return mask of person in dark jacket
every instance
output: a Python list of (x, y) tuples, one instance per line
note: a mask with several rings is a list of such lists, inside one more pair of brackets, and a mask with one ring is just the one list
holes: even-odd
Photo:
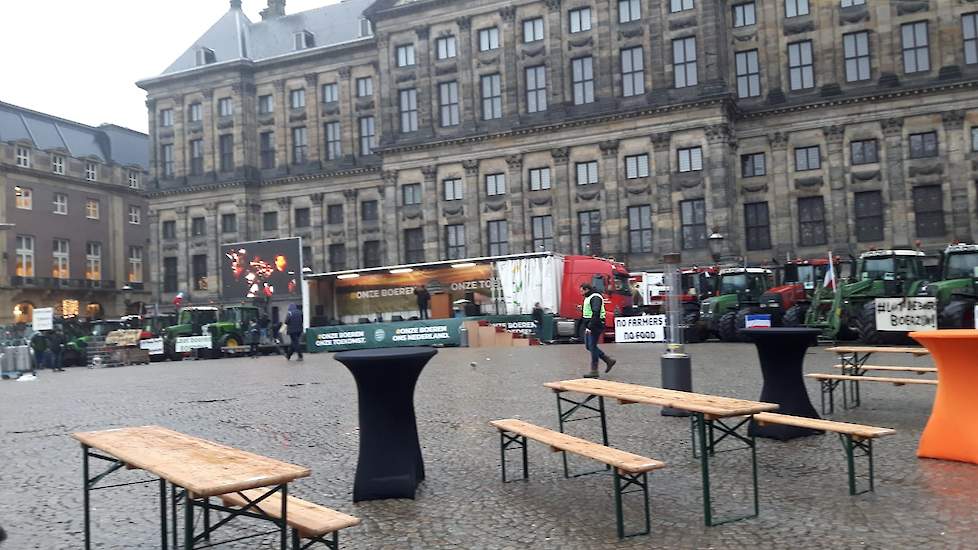
[(34, 333), (30, 340), (30, 346), (34, 353), (34, 368), (32, 369), (32, 373), (38, 369), (43, 368), (48, 365), (48, 359), (47, 359), (49, 344), (47, 335), (42, 330)]
[(48, 337), (48, 342), (49, 346), (48, 353), (49, 365), (51, 369), (57, 372), (63, 372), (63, 362), (65, 343), (65, 338), (60, 328), (54, 328)]
[(583, 320), (585, 327), (585, 347), (590, 353), (590, 371), (583, 376), (591, 379), (599, 377), (598, 368), (599, 359), (605, 362), (606, 366), (605, 373), (609, 372), (617, 361), (599, 349), (598, 344), (605, 329), (606, 312), (602, 295), (596, 292), (590, 284), (582, 284), (580, 288), (585, 301), (582, 306)]
[(535, 325), (535, 331), (538, 338), (542, 334), (543, 320), (544, 311), (540, 303), (536, 302), (532, 310), (532, 318)]
[(416, 297), (421, 320), (429, 319), (428, 310), (430, 299), (430, 294), (425, 287), (422, 286), (415, 288), (414, 293)]
[(290, 304), (288, 312), (285, 321), (286, 328), (290, 341), (289, 349), (285, 359), (290, 360), (293, 354), (298, 354), (298, 361), (303, 361), (303, 356), (301, 348), (301, 340), (303, 332), (303, 318), (301, 310), (294, 304)]

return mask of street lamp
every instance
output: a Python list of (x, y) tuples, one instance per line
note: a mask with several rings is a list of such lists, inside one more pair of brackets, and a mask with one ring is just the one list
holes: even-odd
[(726, 238), (715, 229), (708, 237), (708, 247), (714, 263), (719, 263), (720, 258), (723, 250), (723, 243)]

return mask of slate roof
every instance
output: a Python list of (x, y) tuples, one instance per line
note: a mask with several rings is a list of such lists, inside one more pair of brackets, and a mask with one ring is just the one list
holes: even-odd
[(121, 165), (138, 165), (147, 171), (149, 164), (149, 140), (147, 135), (120, 126), (105, 124), (98, 127), (93, 127), (41, 113), (6, 103), (0, 102), (0, 141), (9, 142), (24, 140), (31, 142), (36, 150), (62, 150), (72, 157), (79, 158), (94, 157), (105, 163), (113, 163)]
[(215, 51), (215, 64), (239, 60), (260, 61), (293, 52), (293, 33), (307, 31), (314, 33), (315, 47), (331, 46), (360, 39), (359, 32), (359, 21), (364, 11), (375, 0), (344, 0), (339, 3), (263, 21), (253, 22), (238, 8), (234, 6), (211, 27), (167, 68), (163, 71), (162, 76), (196, 68), (197, 51), (203, 47)]

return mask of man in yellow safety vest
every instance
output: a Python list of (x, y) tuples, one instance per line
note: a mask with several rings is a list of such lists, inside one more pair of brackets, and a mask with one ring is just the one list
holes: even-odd
[(583, 376), (591, 379), (599, 377), (598, 368), (599, 358), (606, 364), (605, 373), (609, 372), (617, 361), (599, 349), (598, 344), (605, 329), (606, 312), (602, 295), (596, 292), (590, 284), (582, 284), (580, 288), (582, 294), (585, 298), (582, 309), (585, 332), (585, 346), (591, 356), (590, 371)]

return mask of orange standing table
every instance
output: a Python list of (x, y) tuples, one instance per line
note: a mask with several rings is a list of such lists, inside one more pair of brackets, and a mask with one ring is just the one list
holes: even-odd
[(928, 349), (931, 353), (938, 371), (938, 385), (932, 412), (920, 440), (918, 451), (918, 457), (951, 460), (978, 464), (978, 330), (948, 330), (911, 332), (910, 336)]

